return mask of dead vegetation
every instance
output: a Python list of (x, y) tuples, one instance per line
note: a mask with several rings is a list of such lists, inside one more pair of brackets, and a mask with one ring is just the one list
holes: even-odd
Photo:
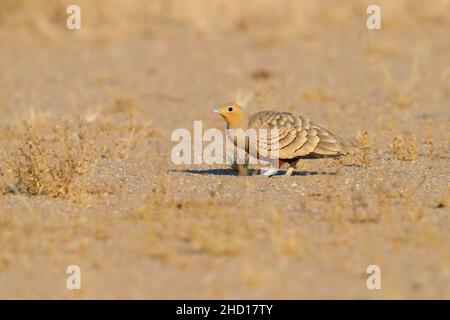
[(62, 127), (55, 125), (50, 137), (45, 138), (31, 123), (24, 122), (19, 138), (12, 147), (10, 142), (6, 147), (4, 163), (6, 163), (3, 175), (7, 185), (5, 192), (20, 193), (31, 195), (42, 195), (57, 197), (82, 192), (85, 187), (84, 179), (95, 167), (98, 157), (92, 138), (81, 121), (76, 123), (68, 122)]
[(397, 159), (405, 161), (411, 161), (417, 158), (416, 141), (416, 137), (414, 134), (410, 134), (404, 137), (397, 135), (393, 138), (390, 147), (392, 153)]
[[(365, 4), (354, 1), (344, 5), (332, 1), (260, 0), (242, 2), (225, 0), (157, 1), (83, 0), (77, 1), (82, 10), (82, 31), (71, 33), (65, 29), (66, 6), (73, 3), (65, 0), (0, 0), (1, 76), (0, 115), (0, 298), (276, 298), (448, 298), (449, 225), (448, 122), (444, 121), (449, 99), (447, 55), (448, 1), (435, 0), (425, 6), (419, 1), (382, 2), (383, 31), (365, 31)], [(356, 140), (364, 151), (338, 161), (302, 160), (295, 175), (260, 179), (249, 174), (254, 168), (234, 167), (239, 176), (221, 166), (174, 166), (169, 159), (171, 145), (168, 133), (177, 127), (190, 128), (194, 119), (222, 128), (224, 124), (209, 114), (209, 110), (228, 98), (248, 107), (251, 113), (265, 109), (294, 112), (306, 116), (347, 137), (362, 129)], [(64, 288), (64, 271), (69, 263), (81, 264), (83, 272), (83, 291), (75, 293)], [(365, 289), (365, 268), (378, 263), (383, 269), (383, 290), (376, 292)], [(64, 123), (59, 118), (79, 116), (83, 120)], [(27, 118), (27, 125), (21, 126), (17, 119)], [(70, 97), (59, 93), (71, 90)]]
[(375, 146), (367, 130), (362, 133), (358, 133), (358, 134), (355, 140), (356, 144), (361, 150), (355, 154), (351, 156), (352, 163), (363, 168), (367, 168), (371, 165)]

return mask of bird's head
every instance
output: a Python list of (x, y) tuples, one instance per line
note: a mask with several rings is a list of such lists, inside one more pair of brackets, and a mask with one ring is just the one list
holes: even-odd
[(223, 117), (226, 121), (229, 127), (242, 127), (247, 125), (247, 121), (245, 112), (242, 109), (238, 104), (234, 103), (230, 103), (230, 104), (223, 105), (222, 107), (213, 110), (214, 113), (217, 113)]

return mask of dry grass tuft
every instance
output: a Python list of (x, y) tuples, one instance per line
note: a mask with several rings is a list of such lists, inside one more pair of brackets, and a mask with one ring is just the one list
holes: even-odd
[(358, 134), (355, 140), (356, 144), (361, 148), (361, 151), (356, 154), (352, 157), (355, 164), (364, 168), (366, 168), (370, 166), (372, 162), (371, 153), (373, 152), (371, 152), (374, 146), (374, 144), (367, 130), (362, 133), (358, 133)]
[(414, 134), (410, 134), (406, 138), (396, 135), (393, 139), (390, 148), (392, 153), (397, 159), (405, 161), (411, 161), (415, 159), (417, 155), (416, 144), (416, 137)]
[(17, 192), (29, 195), (43, 195), (57, 197), (81, 192), (84, 187), (82, 181), (92, 167), (96, 163), (97, 155), (95, 148), (82, 122), (75, 123), (67, 122), (64, 127), (54, 126), (52, 134), (49, 138), (44, 138), (30, 123), (24, 123), (20, 137), (12, 151), (6, 152), (6, 179), (10, 181), (6, 190), (13, 193)]
[(366, 130), (362, 133), (358, 133), (356, 138), (356, 142), (359, 147), (364, 148), (372, 148), (374, 144), (367, 130)]

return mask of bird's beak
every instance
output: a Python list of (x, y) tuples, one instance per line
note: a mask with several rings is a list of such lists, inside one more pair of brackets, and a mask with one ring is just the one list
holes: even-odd
[(218, 109), (213, 109), (213, 113), (220, 113)]

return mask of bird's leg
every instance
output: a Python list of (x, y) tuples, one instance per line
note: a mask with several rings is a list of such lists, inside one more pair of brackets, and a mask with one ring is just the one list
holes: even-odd
[(278, 168), (272, 167), (271, 168), (263, 172), (265, 173), (261, 174), (266, 177), (270, 177), (274, 175), (276, 175), (276, 174), (279, 170)]
[(263, 172), (265, 173), (261, 174), (266, 177), (270, 177), (277, 174), (277, 173), (280, 169), (280, 167), (285, 163), (281, 160), (270, 160), (270, 162), (271, 168)]
[(291, 176), (294, 171), (295, 171), (297, 164), (299, 161), (300, 160), (295, 160), (297, 161), (289, 162), (289, 166), (290, 165), (285, 174), (285, 176)]
[(295, 170), (294, 167), (290, 166), (287, 170), (285, 174), (285, 176), (291, 176), (294, 170)]

